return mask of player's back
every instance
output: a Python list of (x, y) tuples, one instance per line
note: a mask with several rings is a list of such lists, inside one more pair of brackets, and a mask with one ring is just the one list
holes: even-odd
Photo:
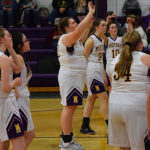
[(145, 54), (139, 51), (135, 51), (133, 52), (132, 53), (133, 57), (133, 61), (131, 66), (128, 71), (124, 77), (118, 77), (115, 66), (119, 60), (120, 55), (117, 56), (114, 61), (113, 60), (110, 67), (110, 71), (112, 80), (112, 91), (127, 92), (133, 92), (148, 93), (149, 82), (148, 71), (148, 67), (144, 65), (141, 61), (141, 57)]

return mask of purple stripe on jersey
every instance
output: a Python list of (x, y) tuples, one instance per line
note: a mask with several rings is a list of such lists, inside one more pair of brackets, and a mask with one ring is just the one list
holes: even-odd
[(105, 88), (104, 84), (101, 82), (95, 79), (94, 78), (91, 84), (90, 89), (92, 93), (92, 94), (96, 94), (101, 93), (105, 91), (106, 91)]
[(24, 135), (24, 131), (22, 122), (21, 121), (21, 117), (20, 119), (17, 115), (13, 114), (14, 115), (10, 118), (12, 119), (10, 120), (8, 125), (6, 129), (9, 139), (15, 138), (20, 136)]
[(27, 131), (28, 121), (28, 120), (26, 116), (22, 110), (20, 108), (19, 111), (22, 121), (24, 129), (24, 131)]
[(97, 39), (102, 42), (102, 38), (97, 37), (95, 34), (94, 34)]
[(117, 39), (119, 37), (116, 37), (116, 39), (114, 39), (110, 36), (110, 38), (114, 41), (118, 40)]
[(67, 101), (67, 106), (78, 105), (82, 105), (82, 102), (83, 96), (81, 92), (75, 88), (69, 93), (69, 94), (66, 99)]
[(71, 47), (67, 47), (67, 52), (69, 55), (73, 55), (74, 51), (75, 51), (73, 46)]

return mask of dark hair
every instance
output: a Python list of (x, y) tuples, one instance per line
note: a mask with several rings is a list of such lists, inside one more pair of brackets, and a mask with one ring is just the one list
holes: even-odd
[(59, 20), (59, 24), (58, 27), (60, 31), (64, 34), (67, 33), (65, 29), (65, 27), (69, 27), (69, 20), (73, 18), (70, 17), (65, 17)]
[(133, 19), (135, 19), (135, 23), (137, 27), (141, 26), (145, 32), (146, 34), (145, 26), (144, 28), (143, 22), (140, 16), (137, 16)]
[(106, 21), (108, 16), (110, 16), (115, 12), (112, 11), (110, 11), (106, 13), (105, 20)]
[(107, 32), (109, 30), (111, 25), (114, 24), (117, 26), (117, 24), (115, 23), (112, 23), (108, 24), (107, 28)]
[[(136, 31), (130, 31), (126, 33), (123, 37), (123, 42), (124, 48), (123, 48), (121, 53), (120, 56), (119, 61), (116, 66), (116, 70), (117, 72), (119, 77), (121, 77), (125, 76), (125, 75), (131, 66), (133, 59), (132, 52), (135, 51), (137, 46), (139, 42), (143, 42), (141, 41), (141, 37), (140, 34)], [(130, 44), (125, 44), (128, 43)]]
[(101, 23), (101, 22), (106, 20), (101, 19), (96, 19), (93, 23), (92, 29), (94, 34), (96, 31), (95, 27), (98, 27)]
[[(23, 39), (23, 34), (19, 32), (13, 32), (12, 34), (11, 32), (13, 44), (13, 49), (15, 50), (16, 54), (18, 54), (22, 56), (24, 60), (24, 62), (26, 66), (27, 70), (27, 74), (29, 74), (30, 71), (31, 73), (31, 69), (28, 64), (23, 54), (22, 46), (23, 47), (24, 46)], [(20, 44), (20, 48), (19, 46)]]

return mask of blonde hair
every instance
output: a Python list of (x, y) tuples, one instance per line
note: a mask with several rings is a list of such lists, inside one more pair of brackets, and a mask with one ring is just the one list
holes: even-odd
[(3, 38), (5, 34), (4, 31), (8, 31), (6, 29), (2, 28), (0, 28), (0, 37), (2, 37)]
[(82, 8), (82, 3), (86, 2), (86, 0), (78, 0), (78, 4), (76, 10), (76, 11), (80, 8)]
[[(136, 50), (138, 43), (141, 42), (141, 38), (140, 34), (136, 31), (130, 31), (126, 33), (123, 37), (123, 42), (124, 48), (123, 48), (121, 53), (120, 56), (119, 61), (116, 66), (116, 70), (119, 77), (121, 77), (125, 76), (125, 75), (131, 66), (133, 59), (132, 52)], [(128, 44), (127, 46), (126, 43), (127, 42), (131, 44), (131, 45)]]

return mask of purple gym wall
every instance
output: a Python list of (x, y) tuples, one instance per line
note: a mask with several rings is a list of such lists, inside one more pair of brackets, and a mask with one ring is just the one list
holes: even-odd
[(99, 0), (99, 9), (98, 7), (99, 11), (99, 17), (103, 19), (104, 19), (107, 12), (107, 0)]

